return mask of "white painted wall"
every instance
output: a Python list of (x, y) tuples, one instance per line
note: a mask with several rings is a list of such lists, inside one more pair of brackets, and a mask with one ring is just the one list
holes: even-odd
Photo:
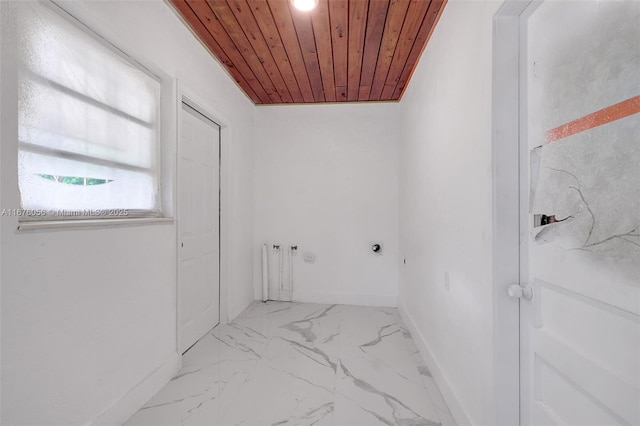
[[(260, 250), (263, 243), (279, 243), (285, 250), (294, 243), (300, 248), (293, 262), (294, 300), (327, 303), (365, 304), (395, 306), (397, 294), (398, 264), (398, 104), (381, 104), (276, 106), (256, 107), (255, 184), (254, 288), (256, 300), (261, 298)], [(369, 242), (378, 240), (384, 243), (384, 253), (378, 257), (369, 252)], [(271, 258), (271, 287), (277, 287), (276, 257)], [(305, 263), (302, 258), (305, 251), (316, 254), (316, 263)], [(285, 286), (287, 282), (288, 265), (285, 259)]]
[[(16, 217), (1, 217), (2, 349), (2, 424), (84, 424), (95, 421), (114, 424), (124, 420), (172, 376), (180, 364), (176, 349), (175, 225), (171, 224), (94, 229), (18, 232)], [(252, 273), (253, 180), (251, 154), (254, 107), (221, 68), (191, 35), (168, 6), (161, 1), (130, 2), (94, 1), (62, 4), (128, 53), (178, 79), (182, 89), (196, 95), (226, 120), (228, 139), (222, 143), (229, 176), (223, 184), (224, 221), (223, 237), (228, 244), (227, 269), (229, 311), (224, 316), (233, 318), (253, 300)], [(14, 66), (2, 53), (1, 208), (18, 208), (15, 88), (6, 84)]]
[(461, 424), (494, 425), (492, 390), (493, 307), (492, 298), (492, 186), (491, 121), (492, 35), (492, 18), (501, 2), (450, 0), (424, 53), (400, 104), (401, 133), (400, 166), (400, 256), (406, 258), (406, 266), (401, 268), (399, 303), (403, 314), (429, 363), (457, 421)]

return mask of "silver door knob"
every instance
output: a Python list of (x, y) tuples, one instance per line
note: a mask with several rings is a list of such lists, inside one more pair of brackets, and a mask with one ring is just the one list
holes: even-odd
[(508, 286), (507, 291), (510, 297), (515, 298), (522, 298), (529, 301), (533, 298), (533, 290), (530, 286), (526, 285), (513, 284)]

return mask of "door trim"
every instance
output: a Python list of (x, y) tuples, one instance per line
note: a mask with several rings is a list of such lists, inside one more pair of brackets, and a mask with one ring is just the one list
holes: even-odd
[(520, 357), (519, 320), (520, 316), (519, 301), (506, 295), (508, 285), (518, 283), (520, 279), (520, 147), (520, 16), (531, 2), (506, 0), (494, 16), (493, 25), (492, 118), (492, 171), (493, 175), (492, 204), (493, 314), (493, 369), (494, 413), (496, 425), (520, 425)]
[[(176, 182), (179, 178), (180, 138), (182, 130), (182, 103), (186, 104), (207, 119), (218, 125), (220, 129), (219, 147), (220, 151), (219, 160), (219, 244), (219, 324), (229, 323), (229, 304), (228, 287), (230, 242), (229, 240), (228, 223), (230, 215), (229, 206), (229, 196), (230, 182), (228, 169), (229, 159), (229, 142), (231, 134), (230, 121), (222, 114), (205, 102), (182, 84), (180, 80), (176, 80), (176, 116), (177, 120), (176, 133), (176, 160), (175, 164), (176, 176)], [(178, 253), (179, 238), (178, 195), (176, 192), (175, 196), (176, 204), (176, 232), (175, 236), (176, 258), (176, 279), (175, 293), (176, 297), (175, 314), (176, 351), (180, 354), (179, 335), (180, 331), (179, 320), (179, 282)]]

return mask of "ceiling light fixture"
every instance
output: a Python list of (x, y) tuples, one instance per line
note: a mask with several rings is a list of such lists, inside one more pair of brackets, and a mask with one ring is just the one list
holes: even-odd
[(294, 7), (299, 10), (302, 11), (310, 11), (315, 8), (318, 4), (320, 0), (291, 0)]

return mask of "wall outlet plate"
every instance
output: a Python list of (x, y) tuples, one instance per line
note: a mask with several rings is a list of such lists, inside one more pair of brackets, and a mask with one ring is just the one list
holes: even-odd
[(316, 259), (316, 255), (314, 253), (308, 252), (304, 252), (303, 254), (303, 258), (304, 262), (309, 263), (314, 263)]

